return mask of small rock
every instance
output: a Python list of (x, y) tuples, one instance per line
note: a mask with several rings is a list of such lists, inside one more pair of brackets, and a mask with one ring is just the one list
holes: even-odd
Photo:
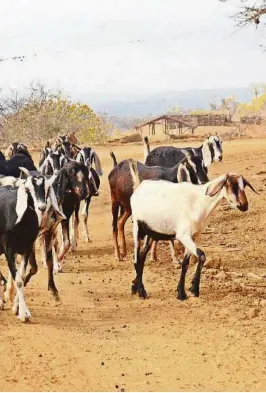
[(261, 299), (260, 302), (260, 306), (262, 307), (266, 307), (266, 299)]
[(221, 281), (225, 281), (227, 277), (227, 275), (225, 271), (220, 271), (216, 276), (216, 278), (220, 280)]
[(260, 311), (256, 308), (250, 308), (247, 314), (248, 319), (250, 319), (250, 320), (258, 316), (259, 312)]
[(104, 362), (102, 360), (101, 365), (104, 366)]
[(221, 265), (221, 261), (220, 257), (219, 259), (210, 258), (212, 259), (209, 259), (205, 262), (204, 267), (206, 268), (219, 269)]

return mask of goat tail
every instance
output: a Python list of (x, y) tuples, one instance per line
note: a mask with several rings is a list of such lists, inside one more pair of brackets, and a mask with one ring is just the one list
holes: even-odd
[(134, 159), (129, 159), (129, 166), (133, 182), (133, 191), (135, 191), (137, 187), (138, 187), (140, 183), (139, 174), (137, 166), (137, 161), (133, 160)]
[(110, 153), (110, 155), (113, 160), (114, 168), (117, 164), (117, 160), (115, 155), (112, 150)]
[(144, 139), (144, 163), (146, 159), (150, 152), (150, 147), (148, 137), (145, 136)]
[(103, 174), (101, 163), (99, 158), (96, 152), (94, 150), (93, 156), (95, 164), (96, 171), (99, 176), (102, 176)]

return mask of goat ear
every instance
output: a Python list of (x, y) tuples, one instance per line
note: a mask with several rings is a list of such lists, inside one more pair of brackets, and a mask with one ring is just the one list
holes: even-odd
[(94, 159), (95, 163), (96, 171), (99, 176), (102, 176), (103, 174), (101, 163), (99, 158), (96, 152), (94, 150), (93, 156), (94, 154)]
[(26, 190), (24, 185), (20, 185), (18, 188), (17, 195), (16, 209), (17, 219), (15, 225), (16, 225), (21, 221), (26, 210), (28, 206), (28, 194)]
[(244, 187), (249, 186), (247, 187), (251, 188), (252, 191), (258, 195), (259, 195), (259, 194), (248, 181), (244, 178), (243, 179)]
[(177, 179), (178, 183), (184, 182), (188, 182), (190, 181), (190, 177), (188, 172), (184, 165), (182, 164), (181, 164), (178, 169), (177, 175)]
[(210, 182), (207, 187), (206, 192), (205, 194), (211, 197), (215, 196), (223, 187), (225, 184), (228, 176), (224, 175)]
[(19, 167), (20, 171), (21, 171), (20, 178), (22, 177), (22, 174), (25, 174), (27, 178), (28, 177), (30, 176), (30, 173), (28, 169), (23, 167)]
[(61, 222), (63, 219), (66, 219), (66, 217), (63, 212), (64, 211), (60, 210), (56, 196), (53, 188), (52, 185), (49, 188), (49, 197), (52, 205), (57, 214), (59, 220), (60, 218)]
[(211, 154), (211, 153), (208, 140), (207, 140), (203, 142), (202, 150), (204, 165), (206, 167), (210, 166), (212, 161)]
[(64, 168), (62, 168), (59, 173), (56, 180), (56, 195), (57, 199), (61, 199), (65, 194), (67, 189), (69, 179), (67, 174), (67, 170)]
[(192, 151), (181, 149), (182, 153), (184, 154), (187, 159), (191, 159), (194, 155), (194, 153)]

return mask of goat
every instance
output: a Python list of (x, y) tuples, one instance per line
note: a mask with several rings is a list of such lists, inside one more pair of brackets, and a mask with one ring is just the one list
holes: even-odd
[(6, 160), (6, 158), (4, 154), (0, 151), (0, 162), (5, 162)]
[(59, 204), (62, 208), (64, 214), (66, 218), (61, 222), (63, 241), (62, 246), (58, 254), (58, 259), (60, 262), (70, 247), (69, 230), (69, 221), (73, 213), (75, 213), (74, 236), (73, 236), (75, 243), (77, 238), (77, 230), (79, 221), (78, 214), (80, 205), (80, 201), (85, 199), (94, 192), (91, 188), (89, 169), (84, 165), (75, 161), (71, 161), (60, 170), (53, 183), (54, 190)]
[[(247, 185), (256, 193), (251, 184), (242, 176), (235, 173), (227, 173), (203, 185), (196, 185), (189, 183), (175, 184), (161, 180), (156, 182), (148, 180), (140, 182), (137, 163), (130, 159), (129, 164), (135, 190), (130, 200), (132, 211), (134, 247), (134, 260), (136, 275), (132, 287), (132, 293), (144, 298), (147, 296), (142, 280), (143, 270), (146, 256), (151, 246), (151, 240), (166, 240), (175, 239), (181, 242), (185, 249), (180, 278), (177, 288), (177, 298), (184, 301), (187, 297), (185, 290), (185, 278), (189, 263), (190, 255), (198, 257), (196, 272), (192, 280), (190, 291), (194, 296), (199, 297), (199, 292), (201, 271), (206, 258), (204, 252), (195, 244), (195, 240), (204, 228), (205, 222), (214, 209), (225, 199), (234, 207), (243, 212), (248, 210), (248, 201), (244, 190)], [(141, 250), (141, 242), (145, 237), (145, 243)]]
[(9, 159), (16, 154), (24, 154), (30, 157), (31, 157), (28, 151), (28, 150), (27, 146), (21, 143), (16, 142), (12, 142), (7, 148), (5, 152), (5, 156), (8, 160)]
[[(24, 277), (28, 261), (32, 252), (35, 240), (37, 238), (44, 214), (47, 207), (47, 199), (51, 197), (51, 204), (55, 201), (52, 188), (43, 176), (29, 176), (24, 184), (22, 184), (17, 188), (9, 187), (0, 187), (0, 254), (4, 254), (7, 261), (11, 277), (10, 284), (14, 279), (16, 290), (16, 296), (12, 310), (18, 317), (21, 321), (25, 322), (31, 320), (31, 314), (26, 304), (23, 292), (24, 282)], [(17, 254), (23, 255), (19, 271), (17, 269), (15, 259)], [(50, 265), (52, 265), (52, 260), (48, 257)], [(57, 202), (54, 208), (58, 209)]]
[(76, 161), (83, 163), (83, 164), (91, 167), (94, 162), (95, 166), (95, 169), (98, 175), (101, 176), (103, 175), (102, 166), (101, 167), (101, 162), (98, 155), (95, 151), (95, 150), (89, 147), (83, 147), (79, 152), (76, 157)]
[(200, 147), (196, 148), (187, 147), (185, 148), (178, 148), (170, 146), (164, 146), (158, 147), (151, 151), (150, 152), (149, 142), (147, 137), (144, 138), (144, 151), (145, 165), (150, 166), (160, 165), (167, 167), (171, 167), (177, 164), (185, 155), (186, 151), (192, 152), (196, 155), (200, 156), (203, 160), (206, 171), (213, 161), (222, 161), (222, 142), (219, 136), (209, 136), (203, 143)]
[(4, 310), (4, 293), (6, 286), (7, 281), (6, 280), (4, 276), (2, 274), (0, 270), (0, 310)]
[[(113, 236), (115, 247), (115, 258), (122, 261), (126, 254), (126, 243), (124, 229), (126, 222), (131, 215), (130, 198), (133, 192), (133, 184), (128, 160), (122, 161), (112, 169), (108, 177), (110, 187), (112, 204), (112, 210), (113, 220), (112, 224), (113, 228)], [(190, 181), (196, 184), (201, 184), (207, 182), (208, 178), (203, 166), (203, 163), (200, 157), (196, 156), (192, 153), (188, 153), (184, 159), (172, 168), (167, 168), (159, 166), (146, 166), (139, 162), (137, 164), (141, 181), (148, 179), (158, 180), (161, 179), (175, 183), (185, 181)], [(122, 252), (120, 253), (118, 242), (118, 234), (122, 245)], [(119, 208), (120, 210), (120, 215), (118, 220)]]
[(48, 156), (49, 154), (52, 150), (50, 146), (45, 146), (47, 147), (44, 147), (41, 151), (39, 162), (39, 167), (41, 167), (44, 161)]
[(59, 170), (68, 162), (68, 159), (59, 151), (50, 151), (40, 167), (40, 173), (46, 176), (50, 176), (54, 174), (58, 174)]
[(110, 155), (113, 160), (113, 164), (114, 168), (118, 163), (115, 155), (111, 150)]
[[(23, 179), (18, 179), (12, 176), (5, 176), (0, 178), (0, 186), (6, 186), (19, 187), (20, 185), (25, 183), (25, 180)], [(20, 170), (22, 169), (20, 168), (19, 168)]]
[(18, 178), (20, 174), (20, 170), (19, 167), (23, 167), (31, 171), (32, 170), (36, 170), (36, 168), (31, 158), (24, 154), (20, 153), (13, 156), (8, 160), (4, 162), (0, 162), (0, 174), (4, 175), (5, 176), (13, 176), (17, 178)]

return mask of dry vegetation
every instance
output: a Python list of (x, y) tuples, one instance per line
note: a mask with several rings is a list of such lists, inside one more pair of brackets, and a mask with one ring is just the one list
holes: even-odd
[[(55, 304), (47, 290), (47, 272), (42, 266), (26, 290), (33, 317), (33, 323), (24, 325), (17, 321), (11, 312), (9, 304), (1, 315), (1, 389), (14, 391), (61, 390), (161, 391), (202, 391), (211, 390), (240, 391), (264, 391), (266, 387), (266, 346), (265, 329), (266, 307), (265, 269), (266, 179), (265, 139), (243, 139), (224, 142), (224, 162), (211, 166), (210, 178), (231, 170), (237, 171), (245, 176), (259, 192), (259, 197), (247, 189), (250, 207), (247, 213), (229, 210), (224, 206), (215, 211), (206, 230), (198, 242), (206, 252), (208, 262), (203, 274), (201, 295), (200, 299), (190, 298), (185, 302), (177, 301), (175, 291), (179, 273), (170, 260), (168, 245), (161, 244), (158, 263), (147, 263), (144, 276), (149, 298), (144, 301), (130, 295), (131, 281), (134, 277), (132, 258), (132, 231), (130, 219), (127, 225), (127, 236), (129, 240), (129, 256), (124, 262), (116, 262), (113, 255), (110, 202), (107, 176), (112, 167), (108, 146), (96, 148), (103, 162), (104, 174), (99, 197), (93, 200), (89, 220), (92, 243), (84, 243), (81, 236), (77, 253), (66, 255), (63, 273), (56, 276), (56, 282), (61, 294), (61, 304)], [(111, 146), (119, 160), (129, 157), (143, 158), (143, 147), (138, 144)], [(195, 267), (190, 267), (188, 283)], [(6, 264), (1, 259), (1, 268)]]
[(37, 146), (41, 143), (60, 134), (67, 134), (74, 131), (81, 143), (103, 143), (107, 138), (111, 131), (107, 115), (102, 116), (96, 115), (88, 105), (70, 101), (60, 90), (50, 90), (40, 84), (33, 83), (23, 92), (18, 93), (17, 91), (11, 90), (8, 94), (0, 96), (0, 141), (3, 146), (11, 142), (18, 141)]

